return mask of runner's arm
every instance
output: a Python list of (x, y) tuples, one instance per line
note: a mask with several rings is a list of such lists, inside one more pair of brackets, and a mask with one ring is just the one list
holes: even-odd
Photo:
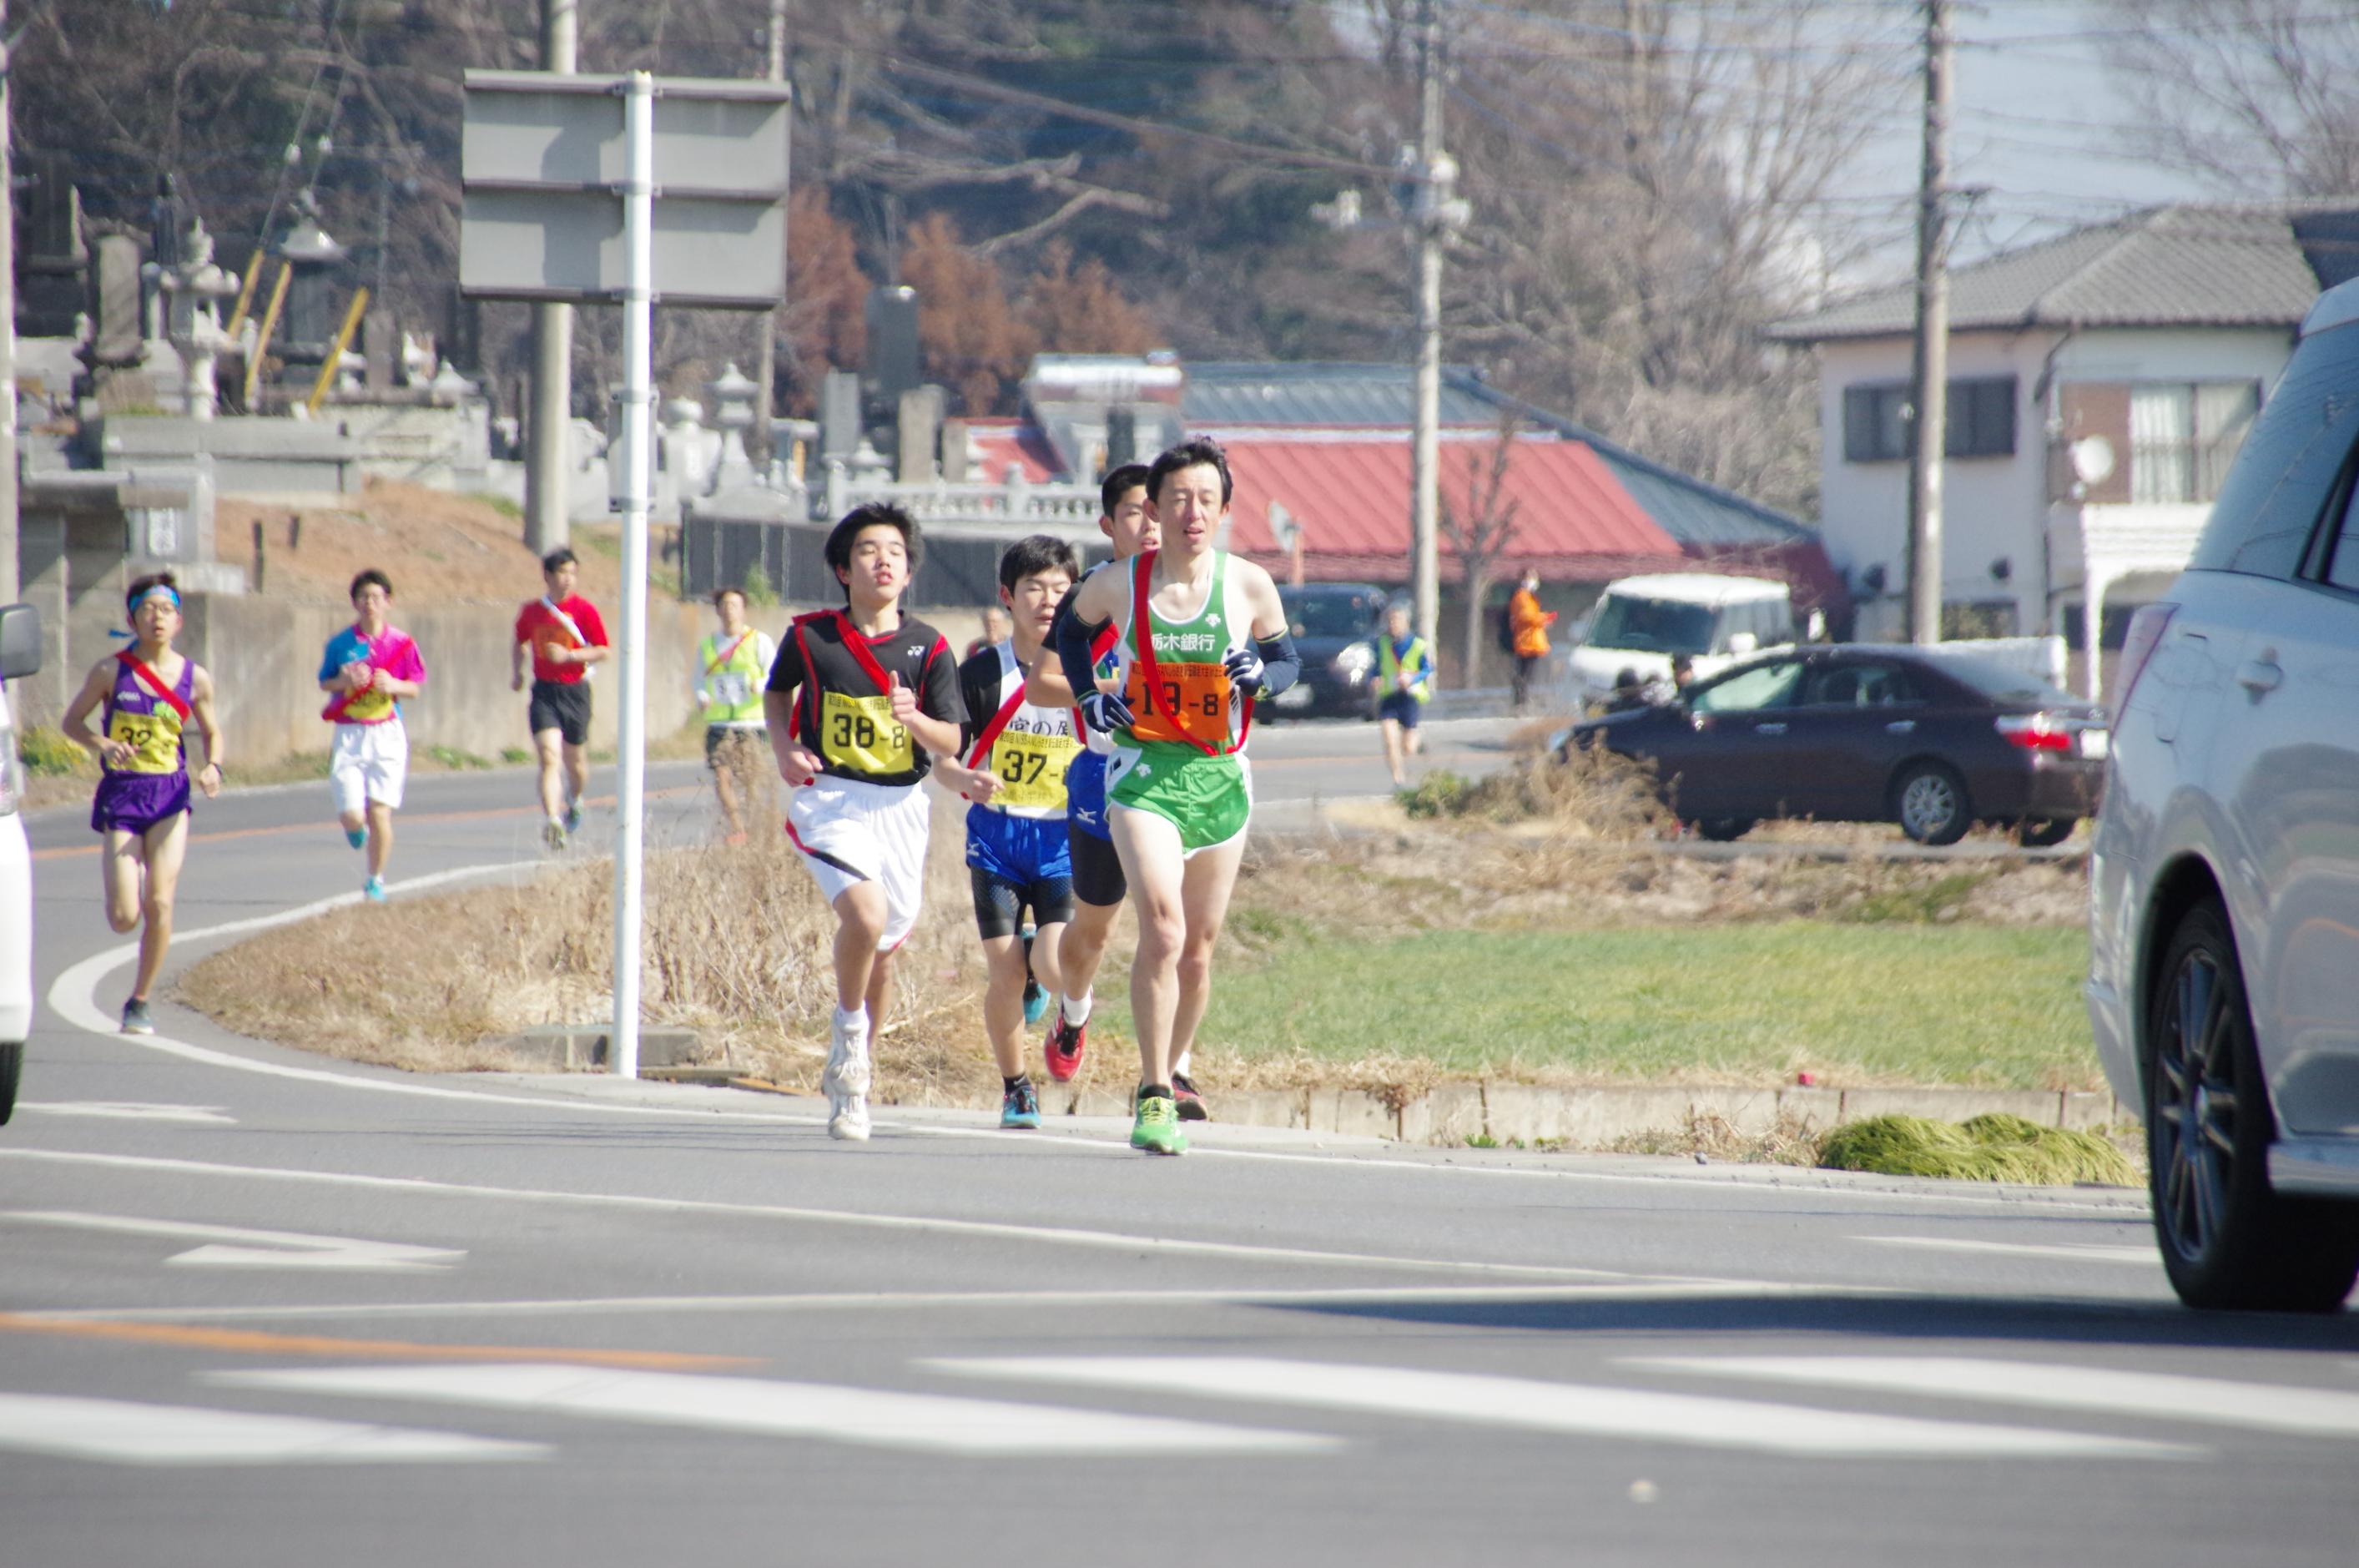
[(963, 736), (960, 717), (961, 702), (956, 668), (946, 642), (938, 639), (925, 662), (916, 691), (914, 711), (897, 713), (920, 745), (937, 757), (956, 757), (960, 751)]
[(821, 769), (821, 758), (793, 736), (793, 718), (799, 688), (807, 676), (797, 643), (790, 641), (781, 647), (770, 669), (764, 694), (765, 724), (781, 780), (797, 789), (810, 782)]
[(529, 633), (520, 615), (516, 629), (511, 649), (511, 690), (523, 691), (526, 680), (527, 657), (529, 641)]
[(1245, 561), (1242, 582), (1251, 614), (1249, 628), (1256, 643), (1250, 654), (1244, 649), (1234, 650), (1225, 661), (1234, 680), (1244, 669), (1251, 678), (1238, 682), (1251, 685), (1261, 695), (1273, 697), (1295, 684), (1301, 673), (1299, 657), (1291, 638), (1285, 612), (1273, 580), (1259, 567)]
[(71, 741), (107, 761), (109, 747), (121, 745), (96, 734), (88, 727), (88, 718), (103, 702), (119, 665), (111, 656), (93, 666), (60, 721), (60, 731)]
[(1092, 645), (1100, 629), (1110, 621), (1119, 604), (1119, 594), (1124, 585), (1120, 572), (1102, 571), (1094, 572), (1067, 595), (1050, 629), (1058, 663), (1070, 692), (1084, 695), (1095, 689)]
[[(214, 688), (210, 673), (201, 666), (194, 666), (191, 685), (190, 707), (203, 740), (207, 763), (198, 776), (197, 782), (208, 798), (217, 795), (223, 774), (222, 735), (214, 709)], [(208, 773), (212, 779), (209, 785), (204, 780)]]

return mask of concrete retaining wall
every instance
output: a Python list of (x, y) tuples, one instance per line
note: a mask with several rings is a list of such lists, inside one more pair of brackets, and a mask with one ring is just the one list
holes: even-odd
[[(1784, 1123), (1814, 1132), (1875, 1116), (1902, 1113), (1956, 1123), (1989, 1112), (2008, 1112), (2042, 1125), (2083, 1130), (2136, 1121), (2136, 1113), (2107, 1094), (1966, 1089), (1557, 1088), (1489, 1083), (1444, 1084), (1397, 1106), (1364, 1091), (1332, 1089), (1219, 1093), (1213, 1109), (1221, 1121), (1437, 1144), (1464, 1144), (1484, 1138), (1496, 1144), (1561, 1143), (1579, 1148), (1602, 1148), (1641, 1134), (1684, 1131), (1691, 1121), (1717, 1116), (1740, 1134), (1766, 1134)], [(1043, 1085), (1043, 1110), (1050, 1114), (1127, 1116), (1127, 1097), (1100, 1091), (1073, 1092), (1060, 1085)]]

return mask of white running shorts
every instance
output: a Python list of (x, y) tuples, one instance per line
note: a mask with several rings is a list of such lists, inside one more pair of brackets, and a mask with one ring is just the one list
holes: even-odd
[(339, 816), (363, 812), (364, 801), (375, 801), (398, 810), (402, 802), (409, 751), (404, 726), (397, 714), (379, 724), (336, 724), (332, 749), (330, 779)]
[(886, 786), (821, 775), (810, 785), (790, 791), (786, 830), (831, 906), (845, 889), (866, 880), (880, 884), (887, 899), (887, 918), (879, 951), (895, 951), (913, 930), (920, 910), (931, 808), (923, 786)]

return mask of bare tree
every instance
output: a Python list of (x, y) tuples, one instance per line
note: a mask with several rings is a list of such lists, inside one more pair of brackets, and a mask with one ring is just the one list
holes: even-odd
[(2359, 6), (2349, 0), (2155, 0), (2149, 5), (2123, 8), (2107, 61), (2139, 112), (2137, 128), (2125, 134), (2132, 148), (2206, 178), (2229, 191), (2298, 197), (2359, 194)]
[(1463, 452), (1464, 498), (1462, 506), (1455, 502), (1445, 485), (1441, 496), (1439, 524), (1443, 541), (1459, 561), (1466, 617), (1462, 685), (1473, 686), (1480, 665), (1485, 619), (1482, 606), (1495, 568), (1512, 546), (1520, 503), (1503, 497), (1517, 437), (1517, 424), (1512, 414), (1504, 419), (1486, 452), (1469, 448)]

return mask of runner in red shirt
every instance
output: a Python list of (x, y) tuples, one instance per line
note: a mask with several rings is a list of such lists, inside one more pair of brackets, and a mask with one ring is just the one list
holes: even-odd
[(524, 691), (527, 683), (527, 649), (530, 650), (529, 724), (538, 757), (539, 799), (545, 813), (544, 841), (550, 849), (562, 849), (582, 825), (581, 800), (588, 785), (587, 745), (590, 737), (592, 667), (611, 656), (607, 636), (595, 605), (574, 592), (578, 572), (577, 559), (571, 550), (560, 546), (542, 559), (545, 595), (523, 606), (516, 619), (512, 654), (512, 690)]

